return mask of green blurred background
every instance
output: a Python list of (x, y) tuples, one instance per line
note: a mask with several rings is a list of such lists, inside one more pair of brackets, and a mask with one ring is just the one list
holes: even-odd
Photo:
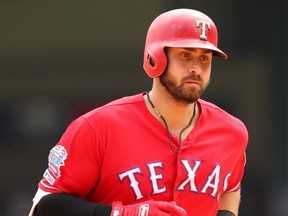
[(25, 1), (1, 0), (0, 5), (0, 189), (0, 216), (13, 216), (28, 215), (37, 185), (46, 167), (49, 150), (55, 145), (69, 123), (78, 116), (94, 108), (119, 97), (145, 91), (151, 88), (152, 80), (147, 77), (142, 67), (143, 49), (147, 29), (154, 18), (166, 10), (185, 7), (197, 9), (209, 15), (216, 23), (219, 33), (219, 47), (230, 56), (226, 61), (214, 59), (211, 83), (203, 98), (217, 104), (242, 120), (246, 124), (250, 134), (249, 146), (247, 152), (248, 161), (243, 182), (243, 196), (240, 211), (241, 216), (288, 216), (288, 111), (288, 93), (287, 82), (288, 58), (287, 1), (207, 0), (147, 0), (143, 1), (131, 0), (121, 1), (69, 0), (41, 1), (31, 0)]

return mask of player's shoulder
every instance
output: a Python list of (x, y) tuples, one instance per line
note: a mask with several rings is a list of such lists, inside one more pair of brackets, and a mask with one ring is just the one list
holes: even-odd
[(220, 107), (215, 104), (211, 102), (209, 102), (203, 99), (198, 99), (198, 103), (200, 104), (201, 108), (206, 108), (211, 109), (209, 108), (214, 109), (222, 109)]
[(202, 113), (208, 112), (209, 113), (223, 115), (228, 117), (231, 118), (241, 120), (239, 119), (226, 111), (222, 108), (215, 104), (202, 99), (199, 99), (198, 102), (200, 105)]
[(140, 105), (144, 103), (143, 94), (145, 93), (139, 93), (139, 94), (127, 96), (120, 98), (114, 100), (108, 103), (94, 109), (81, 116), (85, 118), (90, 118), (91, 116), (100, 115), (110, 115), (114, 113), (115, 114), (123, 112), (128, 112), (129, 108), (127, 107), (131, 106), (129, 107), (137, 106), (138, 103)]
[(211, 102), (206, 101), (202, 99), (199, 99), (198, 102), (200, 105), (201, 109), (202, 117), (206, 119), (210, 119), (215, 121), (219, 121), (223, 123), (223, 124), (230, 125), (232, 129), (233, 128), (237, 128), (241, 130), (245, 133), (247, 132), (246, 126), (245, 125), (242, 120), (241, 120), (237, 117), (233, 115), (217, 105)]
[(74, 119), (70, 125), (70, 127), (74, 125), (76, 127), (94, 127), (95, 125), (99, 125), (107, 124), (112, 122), (116, 122), (125, 119), (127, 119), (134, 111), (134, 115), (137, 112), (141, 112), (143, 108), (144, 104), (143, 93), (139, 93), (139, 94), (128, 96), (123, 97), (110, 102), (101, 106), (95, 108), (81, 115), (75, 119)]
[(139, 93), (139, 94), (127, 96), (120, 98), (110, 102), (102, 107), (106, 107), (119, 106), (133, 104), (138, 103), (142, 103), (144, 101), (143, 96), (144, 93)]
[(229, 113), (219, 106), (211, 102), (201, 99), (199, 99), (198, 102), (200, 104), (201, 110), (202, 112), (206, 112), (210, 113), (210, 112), (214, 114), (218, 114), (227, 115), (227, 117), (235, 117)]

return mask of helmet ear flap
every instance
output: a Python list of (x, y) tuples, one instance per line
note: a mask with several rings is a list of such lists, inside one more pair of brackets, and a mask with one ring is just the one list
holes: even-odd
[(148, 61), (150, 66), (154, 67), (156, 64), (149, 53), (148, 53), (147, 57), (147, 61)]
[(144, 64), (144, 68), (147, 73), (149, 77), (153, 78), (156, 77), (156, 72), (158, 67), (158, 63), (155, 57), (148, 51), (146, 51)]
[(163, 73), (167, 63), (167, 59), (165, 54), (164, 51), (158, 51), (157, 53), (156, 49), (153, 53), (147, 50), (145, 53), (144, 61), (144, 65), (143, 66), (145, 70), (149, 77), (154, 78), (158, 77)]

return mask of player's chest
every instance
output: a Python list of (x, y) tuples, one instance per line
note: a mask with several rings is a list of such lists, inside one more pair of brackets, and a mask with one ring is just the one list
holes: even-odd
[(119, 189), (119, 193), (131, 194), (135, 200), (139, 200), (143, 198), (149, 198), (152, 196), (171, 196), (175, 193), (206, 194), (217, 199), (218, 197), (226, 188), (232, 171), (227, 166), (223, 165), (222, 161), (208, 159), (201, 154), (197, 155), (185, 154), (185, 150), (181, 153), (173, 153), (165, 154), (158, 151), (158, 156), (155, 151), (151, 150), (151, 154), (143, 155), (137, 153), (133, 155), (121, 157), (117, 159), (114, 157), (115, 161), (109, 161), (109, 166), (113, 167), (113, 172), (102, 178), (113, 180), (113, 185)]

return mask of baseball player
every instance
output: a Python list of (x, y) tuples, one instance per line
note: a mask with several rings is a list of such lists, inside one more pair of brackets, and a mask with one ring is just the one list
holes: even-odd
[(148, 76), (153, 79), (152, 90), (116, 100), (82, 115), (71, 123), (55, 147), (51, 149), (48, 159), (48, 166), (39, 185), (29, 216), (160, 216), (170, 215), (177, 216), (237, 216), (240, 200), (240, 188), (245, 166), (245, 153), (248, 141), (248, 133), (243, 123), (217, 106), (199, 98), (209, 84), (212, 60), (214, 56), (226, 59), (227, 55), (217, 47), (218, 37), (216, 26), (210, 18), (201, 12), (190, 9), (175, 9), (159, 15), (152, 23), (147, 33), (144, 55), (144, 68)]

